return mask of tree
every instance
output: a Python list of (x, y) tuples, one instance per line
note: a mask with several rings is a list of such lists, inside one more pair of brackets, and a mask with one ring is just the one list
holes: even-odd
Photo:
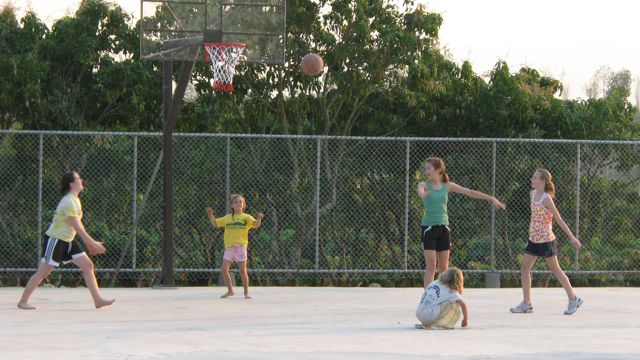
[(39, 61), (35, 48), (40, 44), (48, 33), (48, 28), (31, 12), (27, 12), (19, 25), (15, 15), (14, 9), (6, 4), (0, 12), (0, 128), (6, 129), (16, 126), (22, 126), (22, 119), (29, 117), (36, 117), (42, 115), (42, 105), (39, 101), (41, 90), (39, 86), (40, 79), (47, 70), (46, 64)]
[(159, 77), (152, 64), (140, 62), (136, 59), (139, 47), (138, 32), (129, 26), (130, 18), (121, 8), (101, 0), (83, 0), (75, 14), (57, 20), (50, 31), (33, 13), (27, 13), (19, 26), (11, 9), (5, 6), (0, 17), (0, 42), (4, 45), (0, 53), (0, 66), (4, 78), (0, 85), (3, 110), (1, 116), (3, 129), (15, 125), (28, 129), (47, 129), (70, 130), (88, 129), (135, 130), (156, 130), (161, 128), (160, 116), (161, 100)]
[(611, 96), (614, 91), (619, 91), (628, 92), (627, 97), (631, 95), (631, 89), (632, 77), (630, 71), (625, 69), (615, 72), (609, 66), (604, 66), (599, 69), (596, 72), (589, 83), (586, 87), (587, 96), (592, 99), (596, 99)]

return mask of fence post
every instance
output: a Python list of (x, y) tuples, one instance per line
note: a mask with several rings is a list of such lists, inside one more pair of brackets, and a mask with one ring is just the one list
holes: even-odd
[(43, 134), (41, 133), (39, 134), (38, 157), (38, 194), (37, 217), (37, 234), (36, 238), (37, 246), (37, 250), (36, 259), (42, 254), (42, 203), (42, 187), (43, 165)]
[(230, 164), (231, 160), (230, 149), (230, 137), (228, 134), (226, 137), (226, 161), (225, 194), (225, 212), (230, 206), (230, 170)]
[[(576, 201), (575, 236), (580, 240), (580, 196), (581, 164), (581, 150), (580, 143), (577, 144), (576, 169)], [(579, 271), (579, 249), (576, 249), (574, 258), (575, 266), (575, 271)]]
[(319, 268), (319, 240), (320, 212), (320, 187), (321, 153), (321, 141), (319, 137), (316, 140), (316, 180), (315, 203), (316, 207), (315, 232), (315, 269), (318, 270)]
[[(500, 288), (500, 274), (496, 272), (495, 265), (495, 237), (496, 239), (495, 223), (496, 211), (495, 206), (491, 205), (491, 242), (490, 265), (490, 269), (486, 276), (486, 287), (491, 288)], [(491, 190), (492, 196), (496, 196), (496, 154), (497, 148), (496, 143), (494, 140), (492, 143), (492, 188)]]
[(137, 220), (136, 222), (137, 214), (137, 158), (138, 136), (134, 136), (133, 143), (133, 156), (132, 179), (132, 224), (134, 227), (132, 230), (132, 268), (136, 270), (137, 264), (136, 256), (137, 254), (137, 246), (136, 242), (137, 236)]
[[(225, 169), (225, 211), (230, 208), (230, 166), (231, 162), (230, 145), (230, 135), (225, 136), (225, 154), (226, 160)], [(224, 276), (221, 270), (218, 274), (218, 286), (224, 286)], [(234, 287), (236, 284), (236, 278), (234, 273), (231, 273), (231, 282)], [(221, 263), (222, 263), (223, 253), (220, 254)]]
[(405, 224), (404, 229), (405, 233), (404, 240), (404, 270), (408, 270), (408, 240), (409, 236), (408, 234), (409, 212), (409, 202), (410, 180), (410, 142), (408, 139), (406, 142), (406, 152), (405, 175)]

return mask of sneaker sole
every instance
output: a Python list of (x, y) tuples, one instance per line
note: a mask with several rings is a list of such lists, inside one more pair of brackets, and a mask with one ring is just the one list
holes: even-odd
[(524, 311), (519, 312), (513, 311), (510, 309), (510, 312), (516, 314), (520, 314), (533, 313), (533, 310), (532, 309)]

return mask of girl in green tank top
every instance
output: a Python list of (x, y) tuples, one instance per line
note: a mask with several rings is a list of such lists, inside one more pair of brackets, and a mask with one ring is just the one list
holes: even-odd
[(425, 166), (424, 170), (427, 180), (419, 183), (417, 187), (418, 196), (423, 200), (424, 212), (421, 235), (422, 239), (425, 261), (424, 288), (434, 279), (436, 264), (440, 274), (444, 273), (448, 268), (450, 249), (450, 242), (449, 223), (447, 207), (449, 193), (459, 193), (477, 199), (489, 200), (496, 208), (505, 209), (506, 205), (493, 196), (463, 187), (450, 181), (446, 170), (446, 166), (443, 160), (435, 157), (425, 159)]
[(426, 182), (428, 193), (429, 195), (423, 198), (423, 204), (425, 211), (422, 221), (422, 225), (426, 226), (441, 225), (449, 225), (448, 218), (447, 204), (448, 202), (448, 191), (447, 187), (441, 184), (440, 189), (435, 189), (430, 181)]

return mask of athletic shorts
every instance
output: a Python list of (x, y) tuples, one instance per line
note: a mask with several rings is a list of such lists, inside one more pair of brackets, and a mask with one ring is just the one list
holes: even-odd
[(424, 251), (425, 250), (446, 251), (451, 249), (451, 239), (450, 230), (447, 225), (442, 225), (424, 226), (423, 224), (421, 231), (421, 239)]
[(534, 243), (529, 240), (525, 248), (524, 252), (531, 255), (543, 258), (547, 258), (557, 256), (558, 252), (557, 245), (556, 241), (553, 241), (541, 243)]
[(76, 240), (69, 242), (46, 236), (43, 245), (43, 252), (41, 262), (58, 268), (61, 264), (65, 264), (79, 257), (87, 255), (86, 254)]
[(247, 248), (243, 246), (239, 245), (235, 245), (224, 250), (223, 260), (227, 260), (233, 262), (243, 262), (247, 261)]

